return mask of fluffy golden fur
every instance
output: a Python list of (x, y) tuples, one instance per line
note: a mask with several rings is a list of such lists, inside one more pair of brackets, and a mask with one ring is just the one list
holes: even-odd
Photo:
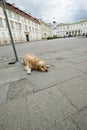
[(38, 58), (36, 55), (32, 54), (25, 54), (23, 57), (23, 61), (26, 66), (25, 65), (25, 70), (27, 70), (27, 73), (31, 73), (31, 70), (36, 70), (44, 72), (47, 72), (48, 70), (49, 65), (46, 65), (44, 61)]

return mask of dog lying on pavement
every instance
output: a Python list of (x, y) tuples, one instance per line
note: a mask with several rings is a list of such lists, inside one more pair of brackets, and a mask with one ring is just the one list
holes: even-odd
[(47, 72), (49, 67), (49, 65), (46, 65), (44, 61), (38, 58), (36, 55), (32, 54), (25, 54), (22, 58), (25, 65), (25, 70), (26, 70), (28, 74), (32, 74), (31, 73), (32, 70), (36, 70), (44, 72)]

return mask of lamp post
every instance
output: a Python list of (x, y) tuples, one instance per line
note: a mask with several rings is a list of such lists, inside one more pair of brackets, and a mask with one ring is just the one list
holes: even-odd
[[(18, 61), (17, 53), (16, 53), (16, 49), (14, 44), (13, 37), (12, 37), (11, 29), (10, 28), (9, 20), (8, 20), (7, 12), (6, 12), (5, 0), (0, 0), (0, 1), (2, 1), (2, 7), (3, 7), (4, 14), (6, 19), (7, 27), (8, 27), (8, 31), (9, 31), (10, 39), (11, 39), (11, 43), (12, 43), (13, 51), (14, 51), (15, 58), (17, 59), (13, 62), (12, 63), (15, 63), (16, 61)], [(11, 63), (11, 62), (10, 63)]]

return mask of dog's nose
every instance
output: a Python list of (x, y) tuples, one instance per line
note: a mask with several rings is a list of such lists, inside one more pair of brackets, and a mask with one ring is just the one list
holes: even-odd
[(46, 73), (48, 71), (46, 68)]

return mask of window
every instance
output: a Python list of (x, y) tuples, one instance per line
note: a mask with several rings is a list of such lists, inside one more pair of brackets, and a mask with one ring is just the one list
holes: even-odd
[(15, 22), (15, 26), (17, 30), (17, 22)]
[(6, 29), (7, 27), (7, 23), (5, 19), (4, 21)]
[(25, 31), (27, 31), (27, 25), (25, 25)]
[(13, 38), (16, 38), (16, 36), (14, 32), (13, 34)]
[(18, 29), (22, 30), (21, 29), (21, 23), (18, 23)]
[(30, 20), (28, 20), (29, 25), (30, 24)]
[(15, 23), (16, 29), (22, 30), (21, 29), (21, 23), (16, 23), (18, 22)]
[(57, 29), (55, 27), (52, 29)]
[(12, 18), (12, 14), (9, 10), (8, 12), (8, 16)]
[(36, 27), (35, 29), (35, 33), (38, 33), (38, 31)]
[(6, 38), (5, 32), (2, 32), (3, 39), (4, 38)]
[(0, 6), (0, 15), (3, 15), (3, 10)]
[(53, 24), (56, 24), (56, 21), (53, 21)]
[(26, 22), (26, 18), (24, 18), (24, 22)]
[(31, 33), (31, 26), (29, 26), (29, 30)]
[(17, 20), (20, 20), (20, 15), (17, 14)]
[(31, 25), (33, 25), (33, 22), (31, 20)]
[(14, 29), (14, 25), (13, 21), (10, 21), (11, 28)]
[(0, 21), (0, 27), (3, 27), (3, 23), (1, 18)]
[(69, 26), (67, 26), (67, 29), (69, 29)]
[(43, 34), (46, 35), (46, 33)]
[(14, 13), (14, 19), (17, 19), (17, 15), (18, 14)]
[(17, 14), (13, 13), (13, 18), (16, 19), (16, 15)]
[(32, 27), (32, 31), (34, 34), (34, 27)]

